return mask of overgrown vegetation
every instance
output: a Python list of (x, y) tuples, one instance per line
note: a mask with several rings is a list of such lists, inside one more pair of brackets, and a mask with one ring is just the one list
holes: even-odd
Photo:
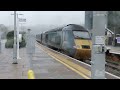
[(0, 27), (1, 39), (6, 39), (6, 36), (9, 30), (8, 31), (8, 27), (3, 24), (0, 24)]
[(115, 29), (115, 32), (120, 34), (120, 11), (108, 11), (108, 28), (112, 30), (114, 32)]
[[(7, 38), (7, 42), (5, 43), (5, 47), (8, 48), (13, 48), (14, 40), (14, 31), (10, 31), (9, 33), (8, 31), (6, 38)], [(26, 45), (25, 39), (23, 33), (22, 36), (22, 40), (23, 41), (19, 42), (19, 48), (25, 47)]]

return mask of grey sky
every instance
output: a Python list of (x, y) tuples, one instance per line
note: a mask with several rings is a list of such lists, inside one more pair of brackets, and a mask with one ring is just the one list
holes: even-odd
[[(20, 13), (24, 14), (24, 16), (20, 16), (18, 17), (23, 17), (27, 19), (26, 25), (30, 25), (31, 26), (41, 24), (48, 24), (46, 25), (52, 24), (59, 25), (72, 23), (71, 24), (73, 23), (78, 24), (84, 24), (84, 11), (18, 11), (18, 13)], [(13, 25), (13, 15), (10, 15), (14, 12), (12, 11), (0, 11), (0, 24), (11, 25)]]

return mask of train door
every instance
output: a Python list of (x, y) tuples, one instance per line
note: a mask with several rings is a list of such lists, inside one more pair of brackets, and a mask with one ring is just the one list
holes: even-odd
[(45, 42), (47, 45), (48, 41), (48, 34), (46, 34), (45, 38)]
[(43, 37), (41, 33), (41, 44), (42, 42), (42, 37)]
[(65, 52), (67, 48), (66, 49), (67, 45), (67, 41), (66, 34), (67, 33), (64, 29), (63, 33), (62, 38), (63, 43), (62, 41), (62, 48)]

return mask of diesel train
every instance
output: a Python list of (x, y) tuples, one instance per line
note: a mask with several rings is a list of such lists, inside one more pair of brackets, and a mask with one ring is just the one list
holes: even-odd
[(36, 35), (36, 40), (42, 44), (47, 46), (51, 48), (57, 49), (72, 57), (77, 59), (82, 60), (90, 59), (91, 55), (91, 48), (92, 44), (91, 37), (89, 31), (84, 28), (83, 26), (75, 24), (71, 24), (61, 27), (50, 30), (43, 33), (39, 34)]

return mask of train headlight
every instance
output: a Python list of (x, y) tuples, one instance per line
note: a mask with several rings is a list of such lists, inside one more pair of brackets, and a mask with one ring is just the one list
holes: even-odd
[(72, 47), (75, 47), (73, 48), (80, 49), (80, 46), (78, 45)]

